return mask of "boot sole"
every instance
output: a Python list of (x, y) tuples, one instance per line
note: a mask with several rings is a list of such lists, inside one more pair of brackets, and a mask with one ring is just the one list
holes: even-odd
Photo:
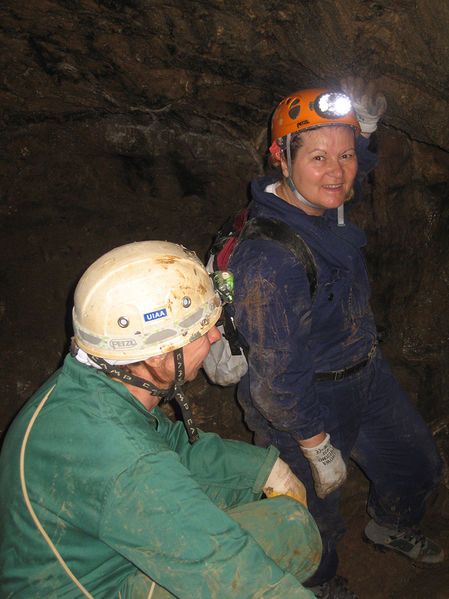
[(405, 553), (393, 547), (386, 547), (385, 545), (379, 544), (373, 541), (367, 537), (365, 533), (362, 533), (361, 537), (364, 542), (370, 545), (377, 551), (382, 553), (393, 552), (403, 557), (409, 561), (415, 566), (419, 568), (429, 568), (437, 566), (443, 563), (444, 559), (440, 561), (436, 562), (425, 562), (416, 558), (411, 557)]

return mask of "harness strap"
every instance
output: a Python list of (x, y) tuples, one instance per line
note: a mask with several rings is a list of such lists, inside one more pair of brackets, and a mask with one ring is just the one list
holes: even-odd
[(248, 239), (255, 240), (259, 239), (263, 240), (272, 241), (280, 245), (290, 252), (305, 270), (308, 279), (311, 299), (313, 302), (317, 289), (318, 280), (316, 263), (311, 251), (306, 243), (299, 234), (287, 224), (274, 218), (260, 216), (248, 220), (245, 225), (238, 239), (239, 243)]

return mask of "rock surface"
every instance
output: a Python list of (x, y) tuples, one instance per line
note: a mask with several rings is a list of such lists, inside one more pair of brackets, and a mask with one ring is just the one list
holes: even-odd
[[(448, 456), (449, 319), (447, 305), (449, 278), (449, 192), (449, 5), (445, 0), (351, 1), (310, 0), (281, 4), (268, 0), (127, 0), (15, 0), (5, 0), (0, 7), (0, 126), (1, 255), (0, 313), (4, 394), (0, 416), (1, 431), (40, 383), (61, 363), (71, 331), (70, 312), (74, 285), (85, 268), (107, 249), (135, 240), (160, 238), (183, 243), (203, 257), (216, 230), (230, 213), (246, 202), (248, 181), (266, 170), (267, 125), (271, 111), (284, 95), (300, 87), (337, 86), (342, 76), (357, 75), (375, 80), (388, 99), (388, 109), (375, 139), (381, 163), (365, 183), (365, 200), (353, 217), (367, 232), (369, 242), (366, 255), (372, 279), (374, 311), (385, 334), (384, 349), (397, 376), (435, 432), (444, 456)], [(396, 564), (380, 592), (376, 585), (378, 562), (356, 543), (351, 521), (363, 522), (363, 485), (355, 472), (346, 498), (351, 530), (344, 542), (342, 569), (355, 581), (355, 588), (362, 598), (447, 599), (447, 575), (421, 575)], [(249, 440), (231, 390), (211, 387), (202, 376), (189, 386), (202, 428)], [(447, 519), (439, 527), (429, 522), (448, 549)], [(448, 502), (444, 495), (435, 502), (435, 509), (448, 519)]]

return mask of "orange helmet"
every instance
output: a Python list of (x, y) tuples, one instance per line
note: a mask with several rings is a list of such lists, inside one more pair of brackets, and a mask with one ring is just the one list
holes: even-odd
[(360, 126), (354, 114), (350, 98), (345, 94), (324, 89), (307, 89), (295, 92), (282, 100), (273, 114), (271, 131), (272, 135), (272, 153), (279, 152), (280, 149), (285, 149), (287, 135), (322, 126), (337, 125), (352, 126), (357, 136), (360, 132)]

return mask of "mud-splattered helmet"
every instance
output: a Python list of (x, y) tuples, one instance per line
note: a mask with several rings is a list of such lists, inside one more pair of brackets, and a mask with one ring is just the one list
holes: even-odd
[(129, 244), (116, 248), (102, 256), (90, 266), (80, 279), (75, 291), (73, 314), (75, 341), (78, 347), (89, 354), (107, 359), (136, 361), (181, 348), (209, 331), (215, 324), (221, 313), (220, 299), (204, 266), (194, 253), (177, 244), (158, 241), (143, 241)]

